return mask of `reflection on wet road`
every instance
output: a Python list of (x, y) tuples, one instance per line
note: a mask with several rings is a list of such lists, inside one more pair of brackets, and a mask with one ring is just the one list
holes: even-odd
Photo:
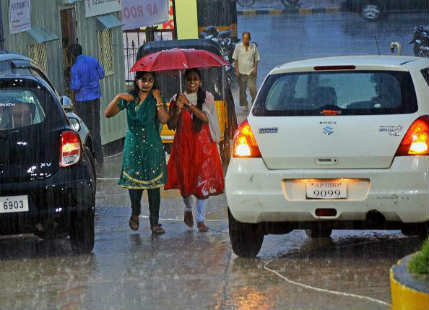
[[(0, 289), (1, 309), (218, 309), (386, 309), (382, 302), (389, 303), (388, 269), (397, 259), (414, 250), (420, 245), (420, 240), (407, 238), (396, 232), (335, 231), (331, 239), (309, 240), (303, 231), (295, 231), (287, 235), (266, 237), (260, 257), (251, 260), (238, 258), (231, 252), (225, 220), (210, 220), (211, 233), (203, 234), (185, 228), (183, 222), (170, 219), (162, 222), (168, 232), (164, 236), (152, 237), (146, 224), (139, 233), (130, 232), (127, 223), (129, 212), (127, 208), (97, 207), (97, 233), (95, 250), (92, 255), (74, 256), (67, 241), (44, 241), (31, 237), (24, 237), (12, 240), (8, 238), (0, 239), (1, 280)], [(224, 205), (212, 206), (222, 213)]]

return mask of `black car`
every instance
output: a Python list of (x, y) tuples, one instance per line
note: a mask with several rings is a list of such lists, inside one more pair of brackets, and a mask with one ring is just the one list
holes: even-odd
[(17, 54), (1, 53), (0, 58), (0, 235), (31, 233), (43, 238), (51, 238), (69, 235), (73, 251), (79, 253), (87, 253), (92, 251), (94, 244), (94, 223), (96, 179), (92, 152), (89, 145), (83, 143), (75, 125), (68, 118), (62, 106), (62, 102), (71, 103), (67, 97), (60, 97), (41, 69), (28, 58)]
[(428, 2), (425, 0), (346, 0), (343, 4), (343, 9), (351, 11), (360, 13), (363, 18), (373, 21), (378, 19), (384, 14), (389, 12), (414, 11), (423, 11), (429, 8)]

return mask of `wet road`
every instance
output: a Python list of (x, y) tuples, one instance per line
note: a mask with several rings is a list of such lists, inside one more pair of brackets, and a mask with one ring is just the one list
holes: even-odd
[[(0, 237), (0, 309), (59, 309), (64, 310), (87, 309), (161, 309), (269, 310), (274, 309), (387, 309), (390, 302), (388, 272), (391, 264), (421, 246), (418, 239), (404, 237), (400, 232), (366, 231), (334, 231), (331, 239), (315, 240), (308, 239), (303, 231), (295, 231), (287, 235), (266, 237), (258, 259), (240, 259), (233, 254), (229, 245), (225, 196), (210, 199), (208, 209), (210, 232), (205, 234), (186, 229), (182, 221), (182, 204), (176, 191), (162, 192), (161, 222), (168, 233), (158, 237), (151, 237), (147, 218), (148, 212), (144, 207), (139, 234), (128, 229), (129, 201), (127, 192), (116, 185), (121, 159), (121, 155), (108, 158), (98, 182), (96, 214), (96, 244), (92, 255), (74, 256), (66, 240), (44, 241), (27, 235), (13, 239)], [(424, 22), (425, 15), (394, 15), (379, 23), (366, 23), (352, 13), (308, 16), (260, 16), (239, 18), (239, 31), (250, 30), (259, 44), (263, 58), (259, 80), (272, 66), (286, 61), (305, 57), (363, 53), (378, 53), (370, 34), (379, 33), (379, 47), (388, 53), (388, 43), (393, 40), (405, 43), (411, 34), (413, 25)], [(404, 47), (404, 54), (411, 53), (410, 48)]]
[(259, 84), (268, 72), (275, 66), (290, 61), (315, 57), (337, 56), (367, 54), (390, 54), (390, 43), (397, 41), (402, 45), (402, 55), (412, 55), (412, 45), (408, 44), (412, 37), (415, 25), (429, 24), (429, 14), (390, 14), (377, 22), (369, 22), (363, 19), (357, 14), (343, 12), (328, 14), (300, 15), (295, 14), (274, 16), (267, 15), (247, 16), (239, 16), (238, 27), (238, 34), (249, 30), (252, 34), (252, 38), (258, 45), (262, 59), (258, 76)]

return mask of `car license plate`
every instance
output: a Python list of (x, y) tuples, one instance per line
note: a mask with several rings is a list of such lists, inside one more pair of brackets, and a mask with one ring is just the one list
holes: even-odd
[(0, 197), (0, 213), (6, 213), (25, 212), (29, 212), (28, 197), (27, 195), (22, 195), (20, 196), (6, 196)]
[(312, 182), (306, 184), (306, 197), (309, 199), (343, 199), (347, 198), (347, 184), (339, 182)]

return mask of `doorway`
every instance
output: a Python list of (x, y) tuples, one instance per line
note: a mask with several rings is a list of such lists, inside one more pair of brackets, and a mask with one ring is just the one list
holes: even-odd
[(73, 44), (78, 42), (76, 34), (76, 24), (75, 8), (68, 8), (60, 11), (61, 15), (62, 48), (63, 57), (64, 79), (64, 83), (63, 88), (66, 95), (73, 99), (72, 96), (72, 92), (70, 89), (70, 76), (71, 68), (73, 64), (73, 60), (71, 56), (68, 52), (69, 47)]

